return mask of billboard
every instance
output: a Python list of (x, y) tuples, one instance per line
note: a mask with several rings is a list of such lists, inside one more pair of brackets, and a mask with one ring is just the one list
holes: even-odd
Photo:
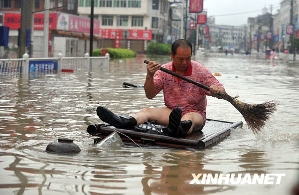
[[(74, 32), (89, 33), (90, 33), (90, 19), (88, 18), (78, 16), (64, 13), (55, 12), (51, 12), (49, 15), (49, 29), (52, 30), (61, 30)], [(11, 13), (5, 13), (4, 18), (4, 25), (7, 26), (12, 30), (16, 30), (20, 28), (21, 20), (21, 15), (22, 14), (13, 12)], [(43, 30), (44, 28), (44, 13), (35, 13), (34, 16), (34, 30)], [(94, 33), (99, 35), (100, 23), (98, 20), (94, 20)]]
[(123, 29), (100, 29), (99, 33), (101, 37), (108, 39), (122, 39), (139, 40), (152, 40), (152, 30), (143, 30), (133, 29), (127, 30), (126, 37), (124, 37)]
[(287, 25), (286, 28), (286, 34), (292, 35), (293, 33), (293, 25)]
[(203, 0), (190, 0), (189, 5), (189, 13), (199, 13), (203, 11)]
[(197, 20), (197, 24), (206, 24), (207, 22), (207, 12), (205, 11), (203, 12), (199, 14), (198, 13)]

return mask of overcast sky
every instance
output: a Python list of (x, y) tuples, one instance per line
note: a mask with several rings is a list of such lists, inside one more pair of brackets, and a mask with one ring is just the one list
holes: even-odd
[(275, 14), (280, 7), (280, 4), (281, 0), (204, 0), (204, 9), (208, 11), (207, 12), (208, 16), (215, 16), (215, 18), (216, 24), (231, 25), (242, 25), (247, 23), (247, 18), (250, 17), (255, 17), (262, 14), (262, 10), (265, 6), (270, 12), (270, 7), (272, 4), (273, 9), (272, 13)]

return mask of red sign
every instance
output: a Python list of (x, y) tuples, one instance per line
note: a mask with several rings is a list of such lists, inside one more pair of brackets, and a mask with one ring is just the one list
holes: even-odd
[(190, 22), (189, 29), (191, 30), (195, 30), (197, 26), (198, 25), (194, 22)]
[(209, 33), (209, 26), (205, 25), (203, 29), (203, 31), (204, 35), (208, 35)]
[(207, 23), (207, 12), (203, 12), (199, 14), (198, 15), (197, 20), (197, 24), (203, 24)]
[[(34, 30), (43, 30), (44, 28), (44, 14), (42, 13), (37, 13), (35, 14), (34, 15)], [(57, 22), (57, 13), (50, 13), (49, 16), (49, 29), (52, 30), (56, 30)]]
[[(90, 19), (73, 15), (62, 13), (53, 12), (49, 14), (49, 29), (52, 30), (63, 30), (67, 31), (78, 32), (89, 33), (90, 31)], [(10, 27), (11, 30), (16, 30), (20, 28), (21, 13), (5, 13), (4, 18), (4, 25)], [(43, 30), (44, 28), (44, 13), (35, 13), (34, 16), (34, 30)], [(94, 32), (95, 34), (99, 34), (100, 22), (96, 20), (94, 22)]]
[(299, 38), (299, 30), (296, 30), (296, 38)]
[(133, 39), (137, 40), (135, 39), (144, 40), (152, 40), (152, 31), (150, 30), (128, 30), (129, 32), (128, 39)]
[(203, 0), (190, 0), (189, 7), (189, 13), (199, 13), (203, 11)]
[(120, 34), (117, 30), (116, 32), (115, 41), (114, 42), (114, 46), (115, 48), (119, 48), (120, 46)]
[(270, 31), (268, 31), (266, 35), (267, 35), (267, 39), (272, 39), (272, 32)]
[[(152, 30), (139, 30), (135, 29), (137, 30), (128, 30), (127, 37), (126, 37), (127, 39), (136, 40), (152, 40)], [(117, 33), (119, 34), (119, 38), (121, 39), (125, 39), (125, 37), (123, 37), (123, 29), (100, 29), (99, 35), (103, 37), (103, 38), (110, 39), (116, 39)]]
[(8, 26), (10, 29), (11, 30), (15, 30), (20, 28), (21, 15), (19, 14), (5, 13), (4, 18), (4, 26)]
[[(67, 22), (69, 23), (68, 26), (69, 31), (76, 32), (80, 32), (89, 33), (90, 31), (90, 20), (89, 18), (79, 17), (80, 16), (66, 14), (64, 17), (68, 18), (69, 21)], [(96, 20), (94, 20), (93, 26), (94, 32), (95, 34), (99, 34), (100, 24), (100, 22)], [(60, 22), (59, 18), (63, 18), (61, 15), (63, 14), (60, 14), (57, 22)]]
[(286, 34), (292, 35), (293, 33), (293, 26), (291, 25), (287, 25), (286, 28)]

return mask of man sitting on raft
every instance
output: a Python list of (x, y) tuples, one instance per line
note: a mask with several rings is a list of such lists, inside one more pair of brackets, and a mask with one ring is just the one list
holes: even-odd
[[(165, 68), (194, 81), (209, 86), (210, 92), (195, 85), (164, 72), (159, 69), (161, 65), (154, 61), (150, 61), (147, 65), (147, 73), (144, 85), (145, 94), (148, 99), (153, 99), (162, 89), (164, 97), (165, 107), (153, 108), (145, 108), (137, 113), (126, 117), (117, 115), (106, 108), (101, 106), (97, 107), (97, 114), (101, 120), (117, 128), (129, 129), (133, 128), (146, 132), (176, 137), (181, 137), (194, 131), (198, 131), (202, 129), (206, 121), (206, 112), (207, 100), (206, 95), (220, 98), (220, 93), (225, 93), (225, 90), (223, 86), (213, 75), (207, 68), (198, 62), (191, 60), (192, 52), (192, 46), (190, 42), (184, 39), (180, 39), (175, 41), (172, 45), (170, 54), (172, 61), (162, 65)], [(142, 125), (150, 121), (156, 121), (157, 124), (162, 125), (167, 127), (160, 129), (155, 127), (155, 125)]]

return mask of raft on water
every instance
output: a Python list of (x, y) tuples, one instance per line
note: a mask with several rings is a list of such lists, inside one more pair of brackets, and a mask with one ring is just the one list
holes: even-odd
[(186, 148), (203, 149), (213, 146), (223, 140), (230, 135), (231, 130), (235, 129), (243, 125), (242, 121), (237, 122), (233, 122), (223, 121), (219, 120), (207, 119), (206, 123), (201, 133), (200, 131), (194, 132), (182, 138), (178, 138), (161, 135), (145, 133), (136, 131), (132, 129), (119, 129), (107, 124), (100, 124), (96, 125), (97, 131), (97, 136), (103, 139), (109, 135), (114, 132), (118, 132), (121, 138), (124, 143), (132, 143), (132, 140), (138, 144), (156, 146), (161, 146), (173, 148), (188, 149)]

